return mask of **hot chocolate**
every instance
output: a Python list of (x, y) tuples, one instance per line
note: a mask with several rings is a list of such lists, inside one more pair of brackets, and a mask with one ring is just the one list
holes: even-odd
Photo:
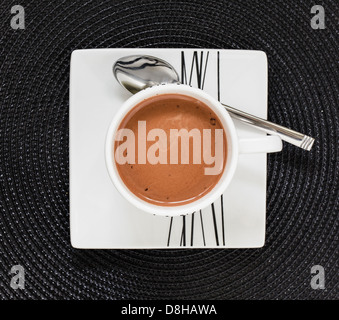
[(134, 107), (125, 117), (120, 124), (118, 133), (115, 138), (114, 150), (117, 169), (121, 179), (130, 191), (138, 197), (150, 203), (163, 206), (173, 206), (186, 204), (194, 201), (202, 197), (212, 190), (219, 180), (225, 167), (227, 147), (226, 136), (221, 123), (216, 114), (204, 103), (194, 98), (179, 94), (161, 94), (145, 100)]

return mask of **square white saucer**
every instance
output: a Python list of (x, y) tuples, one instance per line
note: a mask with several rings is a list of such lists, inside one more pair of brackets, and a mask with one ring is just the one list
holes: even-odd
[[(231, 183), (222, 198), (210, 206), (188, 216), (175, 218), (156, 216), (143, 212), (129, 204), (118, 192), (112, 184), (105, 165), (104, 148), (106, 133), (112, 118), (121, 105), (130, 95), (115, 79), (112, 73), (112, 66), (117, 59), (123, 56), (137, 54), (153, 55), (168, 61), (176, 68), (183, 82), (202, 89), (226, 104), (266, 119), (267, 115), (267, 62), (266, 53), (259, 51), (198, 49), (147, 49), (90, 49), (73, 51), (71, 59), (70, 92), (70, 206), (71, 245), (76, 248), (99, 249), (137, 248), (141, 249), (182, 248), (248, 248), (263, 247), (265, 240), (266, 206), (266, 154), (254, 154), (240, 155), (237, 170)], [(239, 122), (235, 123), (239, 138), (266, 135)]]

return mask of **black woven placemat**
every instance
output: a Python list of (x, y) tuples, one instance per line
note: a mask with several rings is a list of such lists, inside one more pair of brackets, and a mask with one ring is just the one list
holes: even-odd
[[(339, 4), (338, 0), (316, 1), (325, 8), (325, 30), (314, 30), (310, 26), (312, 1), (204, 1), (133, 1), (19, 1), (25, 10), (25, 30), (13, 30), (10, 25), (12, 5), (19, 4), (7, 0), (0, 3), (0, 149), (0, 298), (59, 299), (152, 299), (157, 298), (202, 299), (338, 299), (338, 202), (339, 74)], [(268, 156), (267, 234), (265, 247), (260, 249), (236, 250), (78, 250), (71, 248), (69, 234), (69, 170), (68, 147), (69, 70), (70, 54), (75, 48), (184, 47), (264, 50), (268, 54), (269, 68), (269, 119), (314, 137), (316, 142), (311, 153), (286, 144), (282, 152)], [(14, 290), (10, 285), (12, 266), (19, 264), (25, 268), (25, 290)], [(312, 265), (322, 265), (325, 271), (325, 289), (315, 290), (310, 287)]]

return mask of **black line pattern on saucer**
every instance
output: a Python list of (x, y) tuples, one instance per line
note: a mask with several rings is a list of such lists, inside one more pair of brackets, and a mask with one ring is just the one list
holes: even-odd
[(215, 233), (216, 245), (219, 246), (219, 241), (218, 232), (217, 223), (215, 211), (214, 203), (211, 204), (212, 213), (213, 221), (214, 229)]
[(191, 240), (190, 245), (193, 246), (193, 241), (194, 235), (193, 237), (194, 233), (194, 221), (195, 211), (191, 216)]
[(170, 242), (171, 233), (173, 221), (173, 217), (170, 218), (170, 223), (168, 236), (167, 247), (169, 246)]
[[(186, 84), (192, 85), (194, 70), (196, 75), (197, 87), (201, 89), (204, 89), (205, 80), (206, 76), (209, 57), (210, 52), (207, 50), (205, 60), (204, 57), (204, 51), (200, 51), (200, 53), (197, 51), (193, 51), (192, 60), (190, 65), (190, 69), (189, 78), (187, 77), (186, 62), (185, 52), (181, 50), (181, 83)], [(216, 245), (219, 246), (219, 242), (217, 221), (214, 204), (211, 204), (212, 212), (213, 223), (216, 241)], [(217, 91), (218, 99), (220, 102), (220, 53), (221, 52), (217, 51), (217, 73)], [(182, 225), (182, 229), (180, 241), (180, 246), (186, 246), (186, 219), (183, 215)], [(221, 215), (222, 227), (221, 225), (223, 240), (223, 245), (225, 245), (224, 215), (223, 204), (223, 197), (221, 197)], [(193, 246), (194, 238), (194, 212), (191, 218), (191, 246)], [(203, 223), (202, 211), (200, 209), (200, 215), (203, 239), (204, 246), (206, 246), (205, 236), (204, 232)], [(173, 216), (170, 221), (169, 232), (167, 246), (169, 246), (173, 220)]]
[[(222, 231), (222, 236), (223, 244), (225, 247), (225, 230), (224, 211), (224, 207), (223, 196), (222, 194), (220, 199), (221, 203), (221, 215), (222, 225), (221, 223)], [(218, 101), (220, 101), (220, 51), (218, 51), (217, 54), (217, 91)]]
[(219, 102), (220, 100), (220, 51), (217, 51), (217, 98)]
[(202, 210), (199, 210), (200, 215), (200, 219), (202, 232), (203, 242), (204, 246), (206, 246), (205, 236), (204, 227), (202, 215)]
[(182, 231), (181, 235), (180, 246), (186, 246), (186, 215), (185, 215), (183, 216), (182, 217)]
[(222, 229), (222, 237), (224, 247), (225, 245), (225, 229), (224, 212), (223, 196), (222, 194), (220, 198), (221, 204), (221, 211), (222, 225), (221, 223)]

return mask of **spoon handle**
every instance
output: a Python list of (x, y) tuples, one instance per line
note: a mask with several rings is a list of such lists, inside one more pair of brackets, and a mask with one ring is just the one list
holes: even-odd
[(310, 151), (314, 142), (313, 138), (303, 134), (279, 125), (255, 116), (231, 107), (227, 105), (222, 104), (234, 119), (237, 119), (249, 125), (267, 133), (271, 135), (277, 135), (283, 140), (301, 148), (305, 150)]

